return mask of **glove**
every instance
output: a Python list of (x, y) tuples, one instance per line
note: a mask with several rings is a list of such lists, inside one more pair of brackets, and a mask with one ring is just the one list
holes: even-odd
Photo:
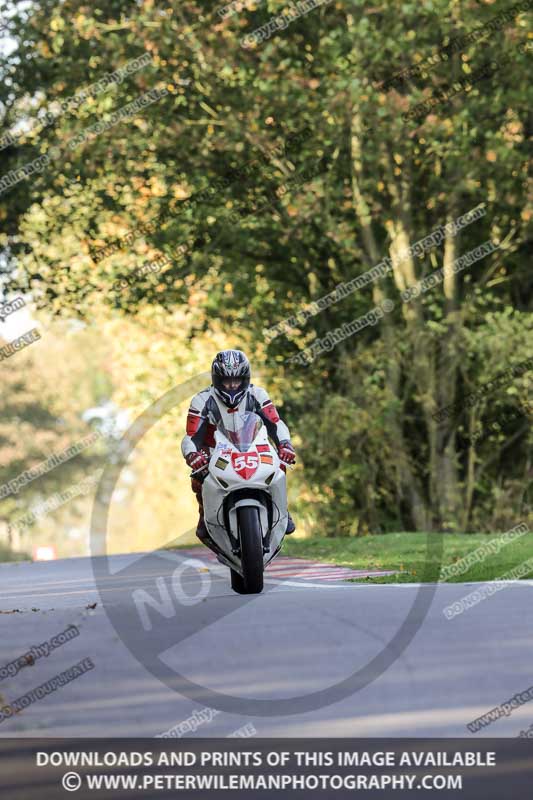
[(198, 451), (192, 452), (185, 457), (186, 461), (191, 470), (196, 473), (195, 478), (206, 474), (209, 461), (207, 454), (202, 450)]
[(278, 449), (278, 454), (280, 459), (284, 462), (290, 464), (294, 464), (296, 460), (296, 456), (295, 451), (290, 441), (285, 440), (280, 442)]

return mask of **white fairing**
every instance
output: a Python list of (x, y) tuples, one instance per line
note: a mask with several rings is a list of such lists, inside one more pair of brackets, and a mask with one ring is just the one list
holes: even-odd
[[(229, 527), (236, 543), (239, 539), (236, 510), (237, 506), (256, 506), (259, 510), (264, 544), (269, 541), (268, 551), (264, 553), (264, 567), (268, 564), (279, 549), (284, 536), (288, 520), (285, 472), (280, 467), (281, 463), (275, 448), (270, 445), (266, 426), (262, 425), (244, 453), (232, 443), (224, 430), (219, 428), (215, 433), (216, 444), (210, 459), (209, 472), (203, 483), (202, 491), (205, 523), (211, 537), (222, 552), (221, 560), (242, 575), (240, 556), (233, 553), (234, 546), (225, 527), (223, 507), (224, 499), (238, 489), (253, 489), (265, 491), (273, 500), (272, 529), (268, 540), (269, 531), (267, 505), (260, 497), (240, 499), (228, 514)], [(232, 422), (237, 427), (240, 421), (236, 414)], [(228, 487), (223, 486), (217, 479), (224, 481)], [(266, 480), (273, 475), (269, 484)]]

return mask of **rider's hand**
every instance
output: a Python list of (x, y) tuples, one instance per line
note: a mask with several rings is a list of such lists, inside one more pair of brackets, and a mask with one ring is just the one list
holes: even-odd
[(206, 473), (209, 462), (209, 457), (203, 450), (189, 453), (185, 458), (188, 465), (197, 476), (200, 476)]
[(285, 440), (280, 442), (278, 449), (278, 454), (280, 459), (284, 462), (290, 464), (294, 464), (296, 460), (296, 456), (295, 451), (292, 445), (289, 440)]

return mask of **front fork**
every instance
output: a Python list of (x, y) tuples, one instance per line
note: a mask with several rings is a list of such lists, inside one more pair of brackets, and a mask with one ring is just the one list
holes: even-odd
[[(270, 552), (270, 541), (272, 529), (272, 524), (267, 524), (267, 533), (265, 537), (263, 534), (263, 516), (261, 512), (266, 510), (268, 517), (268, 509), (264, 508), (263, 504), (257, 501), (251, 503), (242, 501), (237, 503), (232, 507), (231, 511), (234, 511), (236, 517), (236, 509), (241, 506), (254, 507), (259, 510), (259, 516), (262, 538), (262, 546), (263, 554)], [(227, 516), (227, 520), (226, 529), (232, 545), (235, 541), (235, 536), (228, 530), (232, 527), (229, 524), (229, 512)], [(240, 540), (236, 544), (238, 549), (231, 551), (236, 555), (241, 555)], [(269, 523), (271, 523), (270, 516), (269, 518)]]

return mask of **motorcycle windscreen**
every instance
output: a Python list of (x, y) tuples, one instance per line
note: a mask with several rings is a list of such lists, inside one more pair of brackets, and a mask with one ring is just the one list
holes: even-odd
[(250, 450), (260, 430), (263, 426), (263, 422), (259, 416), (253, 412), (245, 412), (232, 415), (231, 421), (226, 424), (221, 420), (218, 426), (222, 434), (241, 452), (246, 452)]

